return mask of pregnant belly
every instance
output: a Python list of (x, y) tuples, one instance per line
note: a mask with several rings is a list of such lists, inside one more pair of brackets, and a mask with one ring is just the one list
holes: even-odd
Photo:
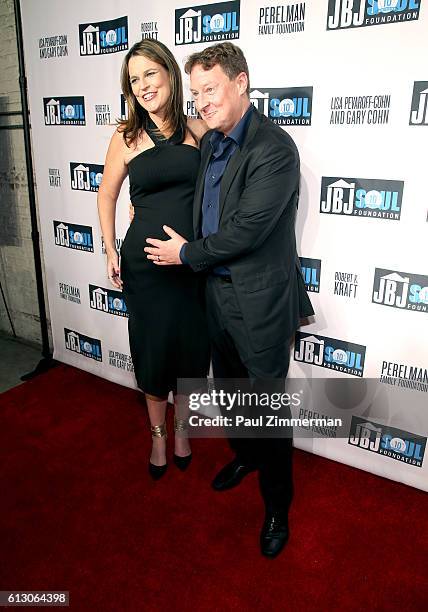
[[(144, 250), (145, 247), (150, 245), (146, 241), (147, 238), (153, 238), (163, 240), (168, 240), (169, 236), (164, 232), (161, 221), (157, 224), (151, 223), (150, 225), (141, 219), (134, 218), (127, 231), (121, 249), (121, 267), (123, 271), (126, 268), (136, 269), (149, 267), (159, 269), (151, 261), (147, 259), (147, 254)], [(186, 239), (192, 239), (193, 230), (190, 223), (185, 224), (182, 221), (181, 224), (176, 223), (169, 226)], [(178, 273), (177, 266), (175, 267)]]
[(136, 206), (134, 218), (128, 230), (128, 234), (134, 237), (138, 238), (144, 242), (147, 237), (166, 240), (170, 237), (163, 231), (163, 226), (166, 225), (188, 240), (193, 240), (193, 234), (192, 209), (188, 206), (186, 211), (181, 207), (172, 207), (167, 212), (158, 210), (151, 208), (144, 208)]

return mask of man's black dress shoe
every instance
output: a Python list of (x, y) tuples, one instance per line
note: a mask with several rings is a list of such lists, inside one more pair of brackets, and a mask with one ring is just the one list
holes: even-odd
[(238, 485), (246, 475), (255, 470), (255, 468), (245, 465), (237, 457), (221, 469), (212, 482), (212, 488), (218, 491), (226, 490)]
[(277, 512), (267, 513), (261, 532), (260, 537), (261, 552), (265, 556), (272, 558), (276, 557), (281, 551), (287, 542), (289, 537), (288, 517), (287, 513), (282, 511), (283, 512)]

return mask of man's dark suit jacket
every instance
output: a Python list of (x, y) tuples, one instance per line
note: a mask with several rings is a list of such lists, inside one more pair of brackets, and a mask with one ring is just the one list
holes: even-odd
[(250, 342), (256, 353), (285, 341), (293, 335), (299, 325), (300, 318), (314, 313), (304, 285), (296, 249), (294, 226), (299, 194), (300, 166), (298, 151), (292, 138), (278, 126), (254, 109), (242, 147), (235, 152), (229, 162), (221, 182), (218, 232), (201, 239), (201, 213), (205, 174), (211, 154), (209, 139), (211, 131), (206, 134), (201, 141), (201, 165), (196, 187), (194, 206), (194, 241), (187, 244), (185, 252), (186, 260), (194, 271), (206, 271), (220, 264), (227, 264)]

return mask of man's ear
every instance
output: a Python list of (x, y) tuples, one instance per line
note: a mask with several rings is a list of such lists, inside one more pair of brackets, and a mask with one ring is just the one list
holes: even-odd
[(248, 77), (246, 73), (245, 72), (241, 72), (236, 78), (237, 79), (237, 83), (239, 87), (239, 91), (240, 95), (241, 95), (247, 91), (248, 83)]

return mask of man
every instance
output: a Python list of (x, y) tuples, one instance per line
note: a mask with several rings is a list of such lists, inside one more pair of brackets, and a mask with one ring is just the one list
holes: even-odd
[[(290, 342), (298, 326), (300, 317), (314, 314), (305, 290), (296, 250), (294, 227), (298, 201), (300, 176), (298, 151), (291, 137), (252, 107), (249, 98), (249, 75), (246, 61), (242, 51), (231, 43), (221, 43), (189, 56), (185, 69), (190, 76), (191, 89), (198, 112), (211, 130), (201, 140), (201, 167), (196, 187), (194, 209), (194, 242), (188, 242), (170, 228), (163, 226), (171, 240), (163, 241), (148, 238), (147, 256), (157, 265), (187, 264), (196, 272), (207, 272), (206, 302), (213, 354), (214, 379), (285, 380), (289, 364)], [(292, 497), (292, 442), (290, 438), (237, 438), (230, 441), (237, 457), (220, 471), (213, 481), (214, 490), (222, 491), (237, 485), (250, 472), (257, 469), (266, 512), (261, 534), (261, 551), (265, 556), (275, 557), (288, 540), (288, 511)]]

